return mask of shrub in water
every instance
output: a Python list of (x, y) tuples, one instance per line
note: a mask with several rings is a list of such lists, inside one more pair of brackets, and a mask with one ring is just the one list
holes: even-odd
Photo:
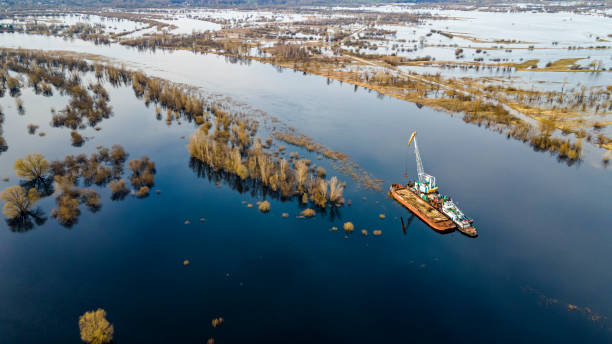
[(262, 201), (264, 202), (260, 202), (258, 207), (259, 209), (259, 211), (264, 212), (264, 213), (269, 212), (271, 207), (269, 202), (267, 201)]
[(30, 210), (34, 203), (40, 199), (40, 194), (36, 189), (32, 188), (28, 191), (20, 186), (12, 186), (7, 188), (0, 193), (0, 198), (6, 202), (3, 208), (3, 213), (10, 219), (27, 214)]
[(45, 176), (49, 171), (49, 164), (44, 158), (41, 154), (36, 153), (34, 154), (29, 154), (23, 159), (19, 159), (15, 162), (14, 167), (16, 175), (29, 181), (39, 179)]
[(80, 146), (84, 143), (84, 139), (78, 132), (74, 131), (72, 131), (71, 134), (72, 145), (75, 146)]
[(143, 186), (138, 190), (137, 195), (140, 199), (141, 198), (145, 197), (149, 195), (150, 190), (147, 186)]
[(315, 216), (316, 213), (315, 210), (308, 208), (304, 210), (303, 210), (301, 214), (305, 217), (311, 217)]
[(125, 180), (124, 179), (121, 179), (117, 180), (112, 180), (109, 184), (109, 188), (110, 188), (113, 195), (113, 196), (118, 195), (126, 194), (128, 191)]
[(114, 331), (113, 325), (109, 323), (106, 317), (106, 312), (102, 309), (97, 309), (99, 310), (87, 312), (79, 318), (79, 323), (80, 333), (82, 341), (91, 344), (103, 344), (110, 343), (113, 337)]

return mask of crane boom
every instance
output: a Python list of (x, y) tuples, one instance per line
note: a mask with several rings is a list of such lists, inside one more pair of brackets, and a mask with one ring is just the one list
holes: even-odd
[(425, 175), (423, 166), (416, 138), (416, 132), (417, 131), (413, 132), (409, 140), (408, 145), (409, 147), (412, 141), (414, 141), (414, 147), (416, 158), (417, 168), (417, 172), (418, 178), (421, 183), (424, 182), (424, 175)]
[(416, 137), (414, 139), (414, 146), (416, 158), (417, 168), (418, 178), (420, 182), (424, 182), (424, 178), (425, 174), (420, 154)]
[(416, 131), (415, 131), (411, 134), (410, 138), (408, 142), (408, 145), (409, 147), (412, 141), (416, 135)]

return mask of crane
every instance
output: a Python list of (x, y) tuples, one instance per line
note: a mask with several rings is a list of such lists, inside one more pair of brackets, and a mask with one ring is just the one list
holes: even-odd
[(408, 144), (409, 147), (413, 140), (414, 142), (414, 149), (416, 157), (418, 181), (416, 187), (420, 191), (426, 194), (436, 192), (438, 188), (437, 186), (435, 177), (425, 173), (424, 170), (420, 153), (417, 142), (416, 135), (416, 130), (411, 135)]

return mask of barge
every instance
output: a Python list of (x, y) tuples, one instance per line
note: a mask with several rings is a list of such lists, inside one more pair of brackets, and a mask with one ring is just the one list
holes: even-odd
[(471, 237), (476, 237), (478, 234), (473, 224), (473, 220), (466, 217), (452, 200), (447, 196), (441, 196), (438, 192), (438, 188), (435, 177), (424, 172), (416, 137), (416, 132), (413, 132), (408, 142), (408, 147), (414, 139), (414, 147), (417, 165), (418, 181), (410, 182), (404, 186), (400, 184), (392, 184), (389, 191), (392, 197), (412, 212), (433, 229), (442, 232), (456, 229), (465, 234)]
[(434, 207), (415, 193), (410, 187), (399, 184), (394, 184), (390, 187), (389, 191), (392, 197), (410, 211), (435, 230), (442, 232), (448, 231), (457, 228), (456, 224)]

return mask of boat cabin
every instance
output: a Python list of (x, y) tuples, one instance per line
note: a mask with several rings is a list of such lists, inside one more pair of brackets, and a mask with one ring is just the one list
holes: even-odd
[(428, 174), (422, 173), (423, 174), (419, 174), (419, 180), (421, 180), (424, 182), (415, 182), (415, 188), (419, 191), (423, 193), (431, 193), (436, 192), (438, 188), (437, 186), (435, 177)]

